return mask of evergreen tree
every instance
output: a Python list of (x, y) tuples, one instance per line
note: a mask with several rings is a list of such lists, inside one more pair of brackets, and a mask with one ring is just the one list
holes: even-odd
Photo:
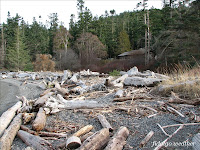
[(121, 53), (126, 52), (131, 50), (130, 42), (128, 34), (127, 35), (126, 31), (122, 30), (124, 31), (121, 31), (119, 37), (119, 41), (118, 52), (115, 54), (118, 55)]
[(13, 42), (13, 46), (10, 46), (7, 50), (8, 53), (7, 56), (8, 67), (11, 69), (18, 70), (30, 70), (32, 69), (32, 65), (30, 60), (30, 56), (26, 47), (24, 43), (24, 37), (21, 30), (20, 29), (19, 25), (16, 29), (16, 33), (15, 40)]

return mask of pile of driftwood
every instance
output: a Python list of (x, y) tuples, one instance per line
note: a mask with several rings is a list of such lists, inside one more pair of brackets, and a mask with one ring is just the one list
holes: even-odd
[[(173, 113), (182, 117), (185, 117), (173, 103), (192, 105), (200, 105), (200, 100), (198, 99), (191, 101), (180, 99), (173, 91), (169, 100), (165, 102), (160, 101), (156, 101), (154, 107), (146, 105), (138, 105), (135, 101), (150, 101), (157, 99), (146, 91), (151, 91), (147, 87), (156, 85), (164, 80), (168, 79), (168, 77), (163, 75), (148, 71), (142, 73), (135, 67), (126, 72), (120, 72), (122, 76), (118, 77), (119, 78), (108, 77), (108, 75), (84, 70), (77, 73), (73, 73), (67, 69), (62, 73), (43, 72), (37, 73), (29, 72), (7, 73), (0, 74), (0, 79), (13, 78), (22, 79), (22, 85), (31, 83), (35, 83), (44, 90), (36, 100), (28, 100), (23, 96), (18, 98), (20, 101), (1, 115), (0, 120), (0, 149), (11, 149), (12, 143), (16, 135), (29, 146), (35, 149), (56, 149), (65, 147), (71, 149), (89, 150), (92, 149), (121, 150), (125, 144), (130, 131), (122, 125), (116, 132), (103, 114), (103, 112), (124, 111), (133, 116), (144, 116), (150, 118), (158, 115), (161, 111)], [(92, 125), (86, 125), (68, 137), (67, 131), (62, 133), (54, 132), (48, 132), (44, 131), (48, 115), (54, 114), (65, 109), (75, 109), (83, 112), (92, 111), (90, 110), (96, 111), (97, 117), (102, 126), (101, 130), (94, 132), (95, 130)], [(170, 126), (163, 126), (157, 124), (163, 133), (169, 137), (154, 149), (159, 149), (181, 129), (187, 125), (195, 125), (199, 124), (200, 120), (199, 116), (192, 112), (189, 114), (195, 123), (169, 125)], [(113, 105), (109, 105), (109, 103), (99, 103), (94, 100), (90, 100), (90, 98), (95, 98), (102, 93), (107, 94), (113, 94)], [(143, 140), (139, 143), (140, 147), (145, 146), (154, 134), (154, 132), (150, 131)], [(173, 134), (168, 134), (164, 129), (172, 126), (180, 126)], [(56, 146), (47, 141), (48, 139), (55, 140), (58, 138), (62, 138), (66, 139)], [(90, 82), (88, 77), (94, 77), (95, 79)], [(146, 87), (144, 88), (135, 88), (133, 87)], [(127, 100), (130, 104), (126, 105)]]

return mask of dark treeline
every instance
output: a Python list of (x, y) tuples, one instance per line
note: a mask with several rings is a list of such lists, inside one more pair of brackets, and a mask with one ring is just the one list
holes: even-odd
[[(200, 1), (198, 0), (190, 2), (189, 1), (169, 2), (164, 1), (164, 5), (162, 9), (155, 9), (153, 8), (148, 11), (149, 15), (149, 27), (144, 22), (144, 16), (147, 12), (146, 9), (118, 14), (116, 14), (115, 10), (105, 11), (105, 13), (99, 17), (93, 16), (91, 11), (85, 6), (83, 0), (77, 0), (78, 20), (74, 20), (74, 14), (71, 15), (69, 30), (66, 29), (63, 25), (59, 25), (59, 19), (57, 13), (52, 13), (49, 17), (49, 28), (34, 19), (31, 25), (27, 24), (19, 14), (12, 18), (8, 12), (7, 22), (2, 24), (1, 33), (1, 39), (0, 60), (1, 66), (11, 70), (32, 70), (37, 68), (34, 62), (43, 56), (42, 53), (49, 56), (44, 58), (51, 59), (56, 62), (56, 67), (58, 70), (69, 69), (91, 68), (97, 71), (99, 66), (104, 66), (117, 60), (111, 60), (110, 58), (116, 59), (118, 55), (124, 52), (145, 47), (145, 32), (148, 27), (150, 30), (150, 53), (152, 54), (154, 67), (163, 66), (168, 66), (174, 63), (188, 63), (192, 65), (198, 61), (200, 57)], [(118, 69), (117, 67), (112, 69)]]

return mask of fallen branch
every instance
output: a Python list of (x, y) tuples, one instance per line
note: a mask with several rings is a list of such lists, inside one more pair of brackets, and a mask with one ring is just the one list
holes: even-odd
[(0, 140), (0, 149), (3, 150), (10, 150), (12, 145), (12, 143), (17, 133), (20, 128), (20, 126), (22, 122), (22, 115), (21, 113), (17, 115), (11, 123), (10, 125), (5, 131), (3, 135)]
[(183, 126), (194, 125), (200, 125), (200, 123), (187, 123), (183, 124), (176, 124), (164, 126), (161, 127), (164, 128), (165, 128), (178, 126), (185, 125)]
[(148, 109), (156, 113), (157, 113), (157, 110), (154, 109), (150, 107), (142, 105), (138, 105), (139, 107)]
[(147, 143), (151, 138), (154, 134), (153, 130), (152, 132), (151, 130), (146, 136), (140, 143), (140, 147), (142, 147), (147, 144)]
[(126, 144), (126, 140), (129, 134), (129, 130), (125, 127), (121, 126), (123, 127), (120, 127), (119, 129), (108, 143), (108, 144), (105, 149), (106, 150), (122, 150), (124, 145)]
[(22, 106), (22, 102), (20, 101), (18, 102), (13, 106), (3, 113), (0, 118), (0, 136), (2, 135), (4, 131), (7, 127), (15, 115), (16, 111)]
[(186, 117), (185, 116), (175, 109), (171, 107), (167, 106), (167, 109), (170, 111), (172, 111), (176, 113), (182, 117)]
[(161, 125), (157, 123), (157, 124), (165, 135), (167, 136), (171, 136), (167, 133), (166, 132)]
[(172, 134), (166, 139), (157, 146), (154, 150), (158, 150), (162, 148), (168, 140), (172, 138), (179, 130), (183, 128), (184, 125), (180, 125), (180, 127)]
[(100, 122), (103, 127), (104, 128), (108, 128), (111, 133), (113, 130), (112, 126), (110, 124), (107, 120), (105, 116), (100, 114), (97, 116)]
[(119, 98), (114, 98), (113, 101), (116, 102), (121, 102), (129, 100), (132, 100), (132, 97), (123, 97)]

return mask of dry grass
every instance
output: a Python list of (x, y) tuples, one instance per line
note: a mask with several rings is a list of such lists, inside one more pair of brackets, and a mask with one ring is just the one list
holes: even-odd
[(170, 79), (163, 82), (162, 85), (170, 85), (170, 87), (166, 89), (164, 93), (166, 94), (171, 92), (172, 91), (179, 94), (182, 98), (190, 99), (199, 98), (200, 96), (200, 67), (198, 64), (196, 67), (192, 67), (189, 65), (185, 65), (177, 64), (179, 65), (174, 65), (174, 69), (172, 70), (170, 74), (165, 74), (171, 77), (170, 78)]

